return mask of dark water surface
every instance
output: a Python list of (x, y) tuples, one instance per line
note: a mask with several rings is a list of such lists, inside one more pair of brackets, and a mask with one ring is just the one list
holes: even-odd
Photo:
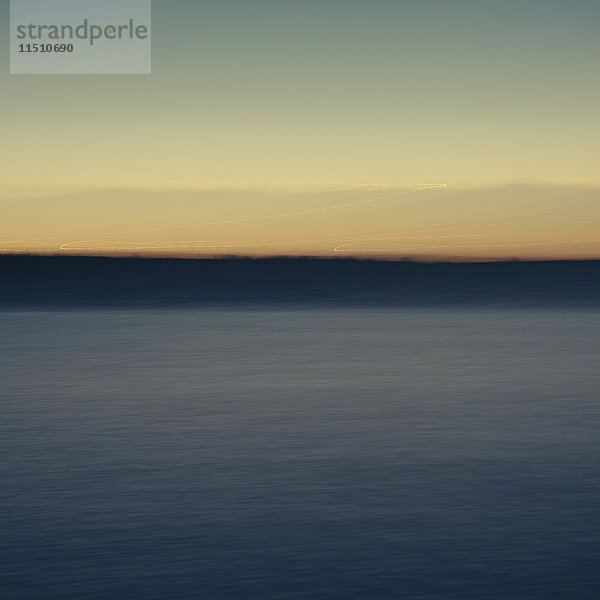
[(2, 451), (1, 599), (313, 599), (317, 600), (392, 599), (595, 599), (600, 597), (599, 311), (590, 309), (446, 308), (308, 308), (292, 310), (210, 309), (17, 311), (0, 313), (2, 371), (0, 444)]

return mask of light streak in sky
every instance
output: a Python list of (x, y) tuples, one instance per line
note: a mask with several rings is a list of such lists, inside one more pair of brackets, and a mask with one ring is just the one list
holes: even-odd
[[(600, 238), (596, 239), (583, 239), (565, 240), (546, 242), (526, 242), (511, 244), (468, 244), (446, 245), (423, 245), (405, 244), (397, 243), (384, 248), (371, 249), (370, 252), (391, 252), (411, 250), (455, 249), (476, 248), (486, 249), (491, 248), (509, 248), (532, 247), (546, 246), (565, 245), (571, 244), (575, 245), (593, 243), (600, 243)], [(358, 242), (354, 243), (343, 244), (333, 249), (333, 252), (361, 252), (370, 250), (356, 247), (365, 245), (374, 246), (383, 242)], [(345, 248), (345, 246), (355, 246), (351, 248)]]
[[(170, 226), (139, 229), (103, 233), (81, 234), (76, 237), (89, 237), (101, 235), (118, 235), (134, 233), (145, 233), (161, 231), (174, 230), (222, 224), (246, 222), (268, 219), (282, 218), (322, 212), (342, 209), (377, 202), (383, 200), (397, 197), (428, 189), (445, 188), (448, 184), (428, 184), (420, 187), (378, 197), (333, 205), (312, 209), (273, 214), (222, 220)], [(85, 240), (79, 240), (75, 242), (67, 242), (60, 244), (59, 250), (73, 249), (72, 244), (85, 243)], [(102, 243), (102, 241), (94, 241), (90, 240), (90, 243)]]
[(245, 222), (267, 219), (281, 218), (341, 209), (375, 202), (405, 195), (426, 189), (445, 188), (448, 184), (429, 184), (425, 186), (379, 197), (334, 205), (313, 209), (273, 214), (222, 220), (170, 226), (139, 229), (120, 231), (115, 232), (83, 234), (77, 237), (85, 237), (99, 235), (111, 235), (135, 233), (142, 233), (182, 229), (223, 224)]
[[(417, 250), (426, 250), (446, 248), (460, 249), (465, 248), (506, 248), (576, 244), (599, 243), (600, 239), (574, 239), (568, 240), (524, 242), (510, 244), (504, 243), (452, 244), (418, 244), (411, 240), (427, 239), (420, 236), (408, 237), (399, 240), (392, 238), (371, 239), (366, 241), (359, 240), (349, 241), (335, 247), (331, 251), (336, 253), (347, 252), (375, 252)], [(214, 240), (183, 241), (179, 243), (167, 242), (163, 243), (151, 242), (146, 243), (106, 241), (106, 244), (119, 244), (112, 246), (105, 245), (94, 247), (86, 246), (84, 242), (71, 242), (72, 246), (65, 245), (64, 250), (98, 251), (172, 250), (195, 249), (211, 249), (242, 248), (251, 249), (290, 244), (309, 244), (330, 242), (330, 239), (320, 239), (292, 240), (250, 240), (234, 243), (218, 243)], [(499, 236), (503, 234), (476, 234), (478, 235), (448, 236), (428, 236), (432, 239), (465, 237), (470, 238), (474, 237), (489, 238), (493, 235)], [(530, 232), (521, 234), (525, 236), (546, 235), (557, 232)]]

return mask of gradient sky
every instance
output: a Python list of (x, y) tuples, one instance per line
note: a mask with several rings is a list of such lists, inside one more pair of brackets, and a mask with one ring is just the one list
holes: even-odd
[[(162, 249), (191, 240), (190, 252), (250, 252), (327, 253), (358, 231), (361, 240), (395, 228), (397, 252), (414, 252), (397, 240), (409, 232), (422, 249), (432, 240), (432, 229), (465, 236), (445, 245), (438, 236), (423, 253), (463, 255), (539, 255), (600, 256), (600, 242), (594, 242), (594, 230), (599, 231), (600, 80), (598, 73), (600, 3), (596, 0), (419, 1), (211, 1), (153, 1), (153, 74), (148, 76), (9, 76), (8, 50), (0, 57), (0, 200), (5, 219), (0, 229), (5, 249), (53, 249), (67, 243), (69, 249)], [(554, 220), (550, 229), (537, 222), (520, 236), (509, 226), (496, 232), (497, 250), (473, 248), (473, 221), (511, 222), (524, 205), (532, 222), (546, 209)], [(430, 183), (448, 185), (372, 203), (380, 195), (392, 195)], [(2, 45), (8, 49), (8, 1), (2, 0)], [(47, 218), (31, 218), (31, 202), (39, 202)], [(103, 243), (85, 247), (74, 244), (82, 234)], [(157, 240), (157, 228), (169, 223), (169, 239)], [(120, 214), (101, 220), (109, 206)], [(472, 190), (480, 190), (481, 203), (472, 202)], [(412, 212), (402, 213), (410, 197)], [(531, 183), (538, 186), (531, 201)], [(544, 245), (532, 248), (534, 238)]]

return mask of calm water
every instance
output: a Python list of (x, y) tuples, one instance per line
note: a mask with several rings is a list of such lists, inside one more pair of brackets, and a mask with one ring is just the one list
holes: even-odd
[(0, 539), (3, 599), (336, 599), (597, 599), (600, 595), (599, 313), (580, 310), (340, 310), (228, 310), (9, 312), (0, 314), (2, 372), (2, 523)]

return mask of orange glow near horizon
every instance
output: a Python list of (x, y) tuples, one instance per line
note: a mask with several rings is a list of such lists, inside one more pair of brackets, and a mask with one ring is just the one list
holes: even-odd
[(113, 190), (65, 194), (46, 198), (23, 198), (6, 206), (5, 218), (0, 226), (2, 252), (114, 255), (172, 256), (208, 256), (231, 255), (256, 256), (288, 255), (295, 256), (351, 256), (376, 258), (505, 259), (600, 258), (600, 188), (570, 186), (517, 185), (494, 188), (454, 189), (446, 184), (436, 183), (387, 189), (366, 187), (355, 189), (311, 189), (302, 191), (245, 189), (197, 190)]

